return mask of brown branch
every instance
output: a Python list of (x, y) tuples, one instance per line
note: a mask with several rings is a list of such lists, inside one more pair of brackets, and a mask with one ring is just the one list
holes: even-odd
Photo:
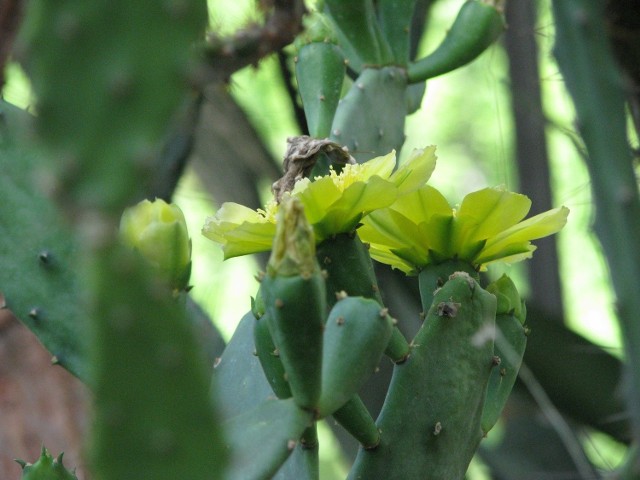
[(205, 46), (204, 55), (210, 69), (207, 80), (218, 81), (225, 81), (236, 71), (248, 65), (255, 64), (262, 58), (271, 53), (279, 50), (292, 42), (295, 37), (302, 29), (302, 16), (306, 11), (303, 0), (275, 0), (272, 8), (265, 21), (264, 25), (247, 27), (230, 37), (222, 38), (214, 35), (210, 35)]
[(19, 26), (23, 10), (23, 0), (0, 0), (0, 92), (4, 86), (5, 82), (4, 72), (6, 64), (10, 55), (12, 45)]

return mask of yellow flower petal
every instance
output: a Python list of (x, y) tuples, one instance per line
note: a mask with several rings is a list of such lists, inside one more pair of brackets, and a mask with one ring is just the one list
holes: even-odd
[[(396, 153), (393, 149), (389, 154), (374, 158), (364, 163), (351, 166), (352, 168), (355, 167), (359, 170), (359, 181), (365, 181), (374, 176), (377, 176), (384, 179), (388, 179), (396, 164)], [(348, 164), (345, 168), (350, 166)]]
[(488, 239), (484, 249), (480, 253), (476, 261), (479, 263), (485, 263), (498, 255), (503, 251), (513, 250), (514, 246), (518, 246), (522, 249), (525, 243), (537, 239), (551, 235), (561, 230), (566, 223), (569, 212), (569, 209), (563, 206), (537, 215), (515, 225), (505, 230), (494, 237)]
[(436, 189), (428, 185), (426, 185), (421, 188), (402, 196), (393, 204), (391, 208), (397, 211), (415, 223), (420, 223), (429, 220), (433, 215), (452, 216), (453, 212), (446, 198)]
[(423, 186), (430, 178), (435, 168), (437, 158), (435, 154), (436, 146), (430, 146), (422, 149), (414, 149), (407, 160), (391, 175), (390, 179), (398, 188), (399, 195), (404, 195)]
[(529, 210), (531, 205), (530, 199), (523, 195), (507, 191), (502, 187), (486, 188), (469, 194), (464, 198), (456, 216), (453, 229), (452, 240), (455, 249), (463, 259), (469, 257), (476, 251), (483, 241), (514, 225), (525, 217)]
[(342, 192), (328, 175), (311, 182), (307, 178), (297, 181), (291, 196), (297, 196), (301, 201), (305, 209), (305, 213), (310, 224), (315, 224), (321, 220), (326, 214), (327, 210), (337, 201), (341, 198)]
[(276, 229), (276, 225), (270, 222), (258, 223), (253, 223), (245, 222), (231, 230), (226, 232), (225, 239), (223, 246), (224, 258), (226, 259), (238, 256), (270, 250), (271, 249)]

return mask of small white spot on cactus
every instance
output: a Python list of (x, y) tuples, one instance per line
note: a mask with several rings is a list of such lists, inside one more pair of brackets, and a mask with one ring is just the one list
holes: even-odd
[(441, 422), (438, 421), (434, 426), (433, 433), (434, 436), (436, 436), (440, 434), (442, 430), (442, 426)]
[(501, 364), (502, 361), (500, 356), (494, 355), (492, 358), (492, 364), (493, 366), (497, 366)]
[(35, 320), (39, 319), (41, 312), (39, 308), (38, 307), (34, 307), (33, 309), (32, 307), (28, 313), (28, 315), (29, 317)]
[(51, 357), (51, 365), (58, 365), (59, 363), (59, 358), (55, 355)]
[(48, 265), (50, 264), (52, 260), (52, 256), (50, 252), (46, 250), (42, 250), (38, 255), (39, 261), (44, 265)]
[(288, 450), (292, 451), (296, 446), (297, 443), (296, 440), (288, 440), (287, 445)]
[(336, 319), (336, 324), (340, 326), (344, 324), (345, 320), (345, 318), (341, 316), (338, 316)]
[(221, 361), (221, 357), (216, 357), (213, 364), (213, 368), (217, 368), (220, 365)]
[(326, 98), (324, 94), (323, 96), (322, 93), (319, 97), (320, 102), (321, 101), (325, 101)]
[(378, 133), (378, 137), (381, 138), (384, 136), (384, 130), (381, 128), (379, 128)]
[(364, 84), (362, 83), (358, 83), (357, 86), (358, 89), (360, 90), (364, 90)]
[(336, 298), (338, 301), (344, 299), (348, 297), (348, 295), (346, 291), (343, 290), (341, 291), (336, 292)]
[(388, 308), (383, 308), (379, 311), (379, 315), (381, 318), (385, 318), (388, 314)]
[(333, 135), (339, 137), (341, 135), (341, 131), (338, 129), (334, 129), (333, 131)]
[(278, 350), (277, 348), (273, 350), (272, 355), (276, 357), (279, 357), (280, 355), (279, 348)]

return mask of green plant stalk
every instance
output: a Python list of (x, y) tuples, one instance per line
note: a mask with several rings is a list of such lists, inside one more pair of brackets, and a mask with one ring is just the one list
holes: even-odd
[(468, 274), (460, 273), (452, 277), (437, 293), (423, 325), (413, 341), (413, 352), (404, 364), (396, 365), (385, 403), (377, 422), (382, 434), (380, 445), (375, 450), (359, 452), (349, 478), (358, 480), (367, 478), (451, 480), (463, 477), (483, 435), (480, 426), (483, 405), (493, 357), (493, 332), (496, 308), (496, 297), (484, 290)]
[(587, 161), (596, 208), (595, 230), (606, 255), (616, 296), (617, 309), (625, 350), (627, 373), (625, 393), (632, 420), (634, 439), (640, 443), (640, 321), (640, 298), (636, 288), (640, 281), (640, 200), (626, 133), (625, 100), (621, 75), (612, 53), (604, 20), (604, 6), (602, 2), (578, 0), (554, 0), (553, 8), (557, 32), (554, 52), (575, 106), (579, 129), (588, 151)]
[(370, 449), (374, 448), (379, 444), (381, 435), (371, 415), (359, 396), (355, 395), (331, 415), (341, 425), (366, 449)]
[(503, 15), (496, 7), (482, 0), (467, 0), (461, 8), (453, 24), (441, 44), (428, 56), (409, 64), (408, 71), (408, 79), (411, 84), (424, 81), (437, 76), (447, 73), (465, 65), (476, 59), (482, 53), (498, 38), (505, 28)]

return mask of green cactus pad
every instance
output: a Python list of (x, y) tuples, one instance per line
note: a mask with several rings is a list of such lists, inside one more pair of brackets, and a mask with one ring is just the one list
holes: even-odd
[(283, 399), (290, 398), (292, 395), (291, 390), (287, 381), (284, 367), (280, 358), (279, 353), (273, 341), (269, 328), (269, 319), (267, 313), (255, 322), (254, 327), (254, 338), (256, 353), (263, 369), (266, 377), (271, 387), (278, 398)]
[(266, 275), (262, 281), (261, 289), (267, 312), (269, 329), (285, 369), (291, 392), (300, 406), (311, 409), (315, 408), (320, 397), (323, 323), (326, 310), (325, 301), (326, 297), (324, 280), (319, 272), (308, 278), (298, 276), (286, 277)]
[(223, 426), (227, 434), (227, 449), (231, 459), (231, 465), (224, 480), (270, 479), (291, 454), (304, 430), (312, 424), (312, 413), (298, 407), (293, 399), (286, 400), (270, 400), (263, 403), (256, 408), (234, 418), (227, 422)]
[(330, 308), (337, 302), (336, 294), (343, 291), (348, 295), (374, 299), (381, 303), (382, 301), (376, 279), (371, 258), (367, 248), (362, 242), (357, 234), (339, 234), (325, 240), (317, 246), (316, 254), (319, 264), (326, 273), (327, 302)]
[(322, 395), (319, 402), (318, 409), (320, 417), (330, 415), (345, 404), (374, 372), (389, 341), (393, 328), (393, 323), (386, 310), (381, 308), (377, 301), (360, 297), (348, 297), (341, 300), (333, 307), (328, 318), (324, 334), (324, 342), (322, 362)]
[(482, 410), (493, 357), (493, 334), (496, 304), (495, 297), (481, 288), (468, 274), (460, 273), (453, 276), (437, 292), (424, 324), (413, 341), (414, 349), (405, 363), (396, 366), (385, 403), (377, 422), (382, 433), (381, 444), (375, 450), (359, 452), (349, 478), (356, 479), (383, 478), (392, 480), (401, 479), (428, 478), (432, 480), (462, 479), (483, 435), (480, 425)]
[(8, 130), (22, 120), (25, 115), (2, 102), (0, 112), (4, 120), (0, 125), (0, 190), (2, 194), (0, 205), (0, 236), (4, 239), (0, 243), (0, 289), (5, 298), (6, 305), (39, 339), (60, 365), (87, 382), (86, 355), (86, 326), (87, 316), (82, 310), (74, 261), (78, 254), (76, 239), (51, 201), (45, 197), (42, 186), (34, 172), (41, 172), (46, 168), (47, 158), (17, 141)]
[(335, 33), (349, 60), (351, 67), (359, 71), (363, 64), (368, 65), (383, 65), (392, 61), (391, 49), (383, 36), (378, 23), (372, 0), (354, 0), (347, 2), (340, 0), (326, 0), (324, 3), (325, 13), (335, 26)]
[(147, 2), (123, 0), (62, 0), (29, 2), (16, 49), (32, 83), (38, 101), (37, 132), (57, 156), (55, 166), (59, 175), (55, 189), (67, 206), (82, 205), (109, 210), (119, 217), (122, 207), (130, 203), (140, 189), (140, 182), (151, 170), (176, 109), (187, 100), (187, 95), (197, 75), (193, 61), (193, 43), (203, 36), (207, 18), (206, 1), (200, 0)]
[(69, 472), (63, 465), (63, 452), (55, 460), (43, 445), (40, 458), (33, 464), (27, 463), (23, 461), (15, 460), (23, 467), (21, 480), (78, 480), (77, 476), (73, 472)]
[(496, 7), (481, 0), (467, 0), (462, 6), (453, 24), (441, 44), (428, 56), (410, 64), (408, 70), (409, 83), (424, 81), (449, 72), (465, 65), (476, 59), (483, 52), (498, 38), (505, 28), (505, 22), (502, 14)]
[(87, 262), (90, 274), (86, 280), (94, 295), (90, 302), (94, 318), (92, 337), (92, 376), (94, 391), (94, 417), (90, 455), (92, 470), (96, 478), (152, 478), (156, 480), (183, 478), (209, 480), (223, 477), (225, 463), (216, 411), (209, 392), (209, 373), (192, 328), (180, 303), (160, 280), (154, 283), (146, 263), (124, 246), (108, 246)]
[(304, 447), (301, 443), (298, 443), (294, 450), (279, 470), (272, 480), (320, 480), (319, 467), (319, 446), (317, 445), (313, 448)]
[(482, 429), (485, 435), (491, 430), (499, 418), (506, 403), (517, 378), (527, 344), (527, 336), (524, 327), (514, 314), (498, 314), (496, 318), (496, 334), (494, 350), (494, 364), (488, 384), (485, 403), (482, 416)]
[(273, 397), (274, 393), (266, 379), (265, 375), (255, 351), (254, 340), (254, 326), (256, 321), (252, 313), (249, 312), (243, 316), (222, 355), (215, 365), (212, 381), (212, 393), (218, 401), (222, 420), (228, 420), (256, 407), (269, 397)]
[[(376, 300), (382, 307), (383, 305), (372, 262), (367, 246), (362, 242), (357, 234), (339, 234), (325, 240), (317, 246), (316, 255), (319, 262), (326, 274), (327, 303), (330, 309), (337, 302), (337, 293), (344, 292), (351, 296), (359, 296)], [(393, 333), (387, 349), (385, 353), (395, 362), (403, 361), (409, 355), (409, 344), (396, 326)]]
[(409, 60), (410, 40), (410, 29), (416, 0), (396, 0), (392, 1), (379, 1), (377, 7), (381, 30), (389, 45), (393, 53), (394, 61), (397, 65), (406, 66)]
[(354, 157), (360, 162), (389, 153), (392, 149), (399, 150), (404, 141), (404, 126), (406, 110), (398, 107), (406, 102), (407, 79), (405, 70), (397, 67), (385, 67), (383, 68), (367, 68), (362, 71), (338, 106), (332, 127), (331, 136), (332, 140), (348, 147)]
[(426, 266), (419, 274), (419, 287), (422, 307), (425, 316), (431, 307), (435, 293), (439, 289), (448, 281), (450, 276), (456, 272), (465, 272), (472, 276), (476, 281), (480, 280), (477, 271), (467, 262), (456, 260), (452, 260), (438, 264), (431, 264)]
[(340, 97), (346, 69), (344, 55), (339, 47), (335, 44), (322, 42), (314, 42), (301, 47), (296, 57), (296, 77), (299, 91), (302, 101), (310, 135), (317, 138), (329, 138), (332, 123)]

